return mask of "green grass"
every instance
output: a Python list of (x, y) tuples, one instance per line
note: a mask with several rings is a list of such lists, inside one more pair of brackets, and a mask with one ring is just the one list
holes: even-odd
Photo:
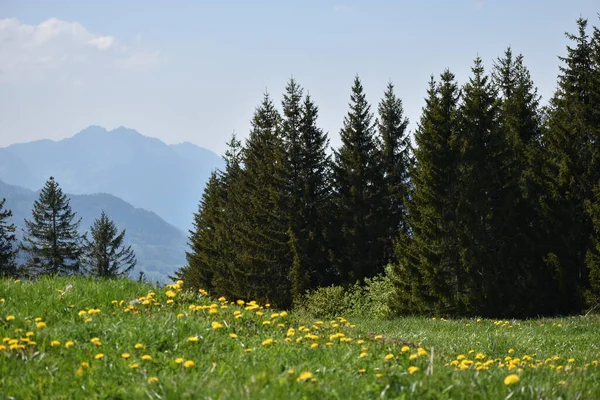
[[(596, 316), (521, 321), (463, 320), (446, 321), (420, 318), (335, 320), (315, 321), (294, 313), (273, 317), (274, 310), (242, 306), (171, 288), (156, 288), (125, 280), (101, 282), (80, 278), (47, 278), (35, 282), (0, 280), (0, 379), (0, 398), (213, 398), (293, 399), (298, 398), (340, 399), (371, 398), (441, 398), (464, 399), (493, 398), (600, 398), (599, 336), (600, 319)], [(506, 386), (504, 380), (509, 374), (516, 374), (520, 381)], [(149, 291), (155, 291), (154, 299), (144, 304)], [(519, 358), (513, 367), (504, 357)], [(175, 295), (168, 304), (167, 290)], [(186, 360), (193, 361), (194, 366), (185, 368)], [(73, 341), (73, 347), (65, 348), (66, 341)], [(121, 357), (122, 353), (130, 353), (128, 360)], [(417, 367), (416, 372), (408, 373), (409, 367)], [(38, 327), (36, 322), (44, 322), (46, 327)], [(152, 360), (143, 360), (142, 355), (149, 355)], [(91, 343), (97, 337), (101, 345)], [(212, 303), (216, 314), (210, 313)]]

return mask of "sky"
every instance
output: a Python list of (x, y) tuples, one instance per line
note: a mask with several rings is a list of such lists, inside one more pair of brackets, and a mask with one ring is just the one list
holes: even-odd
[(232, 131), (242, 138), (249, 136), (251, 115), (267, 91), (279, 106), (287, 81), (293, 76), (320, 108), (319, 125), (329, 134), (332, 147), (340, 146), (339, 132), (348, 109), (352, 80), (359, 75), (374, 113), (389, 80), (393, 83), (410, 121), (409, 130), (414, 131), (421, 113), (429, 79), (449, 67), (461, 84), (467, 82), (474, 57), (481, 56), (487, 70), (509, 45), (515, 53), (522, 53), (544, 104), (555, 90), (560, 56), (569, 42), (563, 33), (576, 31), (576, 19), (581, 16), (590, 19), (590, 25), (599, 25), (597, 0), (447, 0), (347, 1), (309, 0), (303, 1), (73, 0), (0, 0), (0, 146), (41, 139), (57, 140), (70, 137), (90, 125), (100, 125), (110, 130), (123, 125), (170, 144), (188, 141), (223, 155)]

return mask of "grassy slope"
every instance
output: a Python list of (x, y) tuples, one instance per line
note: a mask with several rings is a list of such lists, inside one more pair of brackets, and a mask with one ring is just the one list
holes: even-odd
[[(173, 290), (173, 303), (167, 305), (166, 289), (157, 289), (151, 305), (137, 304), (125, 313), (130, 301), (145, 295), (153, 288), (125, 280), (102, 282), (77, 279), (44, 279), (35, 283), (0, 280), (0, 338), (7, 338), (0, 349), (0, 397), (33, 398), (37, 397), (66, 398), (100, 397), (121, 398), (373, 398), (507, 398), (600, 398), (600, 367), (593, 366), (600, 357), (598, 339), (599, 317), (503, 322), (481, 320), (446, 321), (417, 318), (405, 318), (392, 321), (373, 320), (339, 321), (310, 321), (294, 315), (272, 317), (275, 312), (261, 307), (249, 311), (243, 307)], [(410, 360), (417, 348), (402, 352), (403, 340), (422, 345), (427, 353)], [(513, 385), (504, 385), (504, 378), (513, 372), (521, 378)], [(490, 361), (489, 369), (476, 370), (476, 362)], [(177, 358), (193, 361), (195, 365), (187, 369)], [(507, 356), (521, 359), (512, 370)], [(9, 339), (18, 339), (17, 349), (10, 349)], [(433, 374), (427, 374), (433, 348)], [(412, 375), (406, 371), (409, 366), (419, 367)], [(35, 318), (47, 325), (38, 329)], [(92, 344), (91, 338), (99, 338), (101, 345)], [(72, 348), (64, 347), (68, 340), (75, 342)], [(219, 322), (223, 327), (214, 329), (212, 322)], [(130, 359), (122, 359), (121, 353), (130, 353)], [(89, 308), (101, 311), (90, 316)], [(294, 334), (287, 337), (289, 328), (295, 328)], [(144, 361), (142, 355), (150, 355), (152, 359)], [(83, 361), (89, 363), (89, 368), (80, 366)], [(217, 311), (211, 315), (210, 304)], [(237, 310), (243, 317), (234, 318)], [(145, 347), (136, 350), (137, 342)], [(61, 343), (53, 347), (53, 339)]]

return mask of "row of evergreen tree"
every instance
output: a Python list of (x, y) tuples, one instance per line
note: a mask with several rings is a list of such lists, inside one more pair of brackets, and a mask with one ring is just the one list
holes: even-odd
[(250, 134), (244, 145), (233, 136), (227, 147), (225, 170), (212, 173), (195, 217), (186, 264), (176, 275), (189, 285), (206, 289), (218, 296), (266, 301), (288, 308), (309, 289), (334, 284), (350, 284), (381, 273), (385, 265), (392, 264), (396, 293), (390, 301), (396, 312), (454, 315), (521, 316), (574, 313), (599, 302), (600, 285), (600, 31), (594, 27), (591, 38), (587, 32), (587, 19), (577, 20), (578, 34), (566, 34), (571, 43), (561, 65), (558, 87), (547, 107), (543, 107), (522, 56), (514, 56), (510, 47), (487, 74), (479, 57), (475, 60), (469, 81), (461, 87), (449, 69), (430, 81), (426, 102), (411, 146), (402, 104), (390, 82), (378, 107), (378, 119), (373, 114), (358, 76), (354, 81), (348, 112), (341, 131), (342, 146), (328, 155), (328, 138), (317, 125), (318, 107), (293, 78), (287, 84), (280, 112), (267, 94), (255, 111)]
[[(123, 245), (125, 230), (119, 233), (115, 224), (104, 212), (94, 222), (91, 228), (91, 241), (86, 234), (79, 233), (81, 218), (77, 219), (70, 206), (70, 200), (51, 176), (41, 191), (39, 197), (34, 203), (31, 220), (26, 220), (23, 240), (18, 244), (15, 225), (8, 222), (13, 212), (5, 207), (6, 198), (0, 201), (0, 277), (34, 277), (42, 275), (63, 275), (84, 274), (104, 278), (127, 276), (137, 263), (132, 247)], [(25, 265), (17, 265), (17, 255), (21, 250), (26, 257)]]

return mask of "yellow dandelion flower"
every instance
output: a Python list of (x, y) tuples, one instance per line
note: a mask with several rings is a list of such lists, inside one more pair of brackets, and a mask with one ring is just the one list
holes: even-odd
[(271, 323), (271, 321), (267, 320), (266, 320), (261, 323), (264, 325), (270, 325)]
[(312, 343), (310, 347), (313, 348), (317, 348), (319, 346), (318, 343)]
[(565, 385), (566, 383), (566, 381), (562, 380), (557, 383), (560, 385)]
[(178, 358), (176, 358), (175, 361), (176, 364), (180, 364), (184, 362), (184, 359), (180, 357)]
[(76, 370), (76, 375), (78, 376), (82, 376), (84, 372), (82, 368), (80, 368)]
[(13, 315), (9, 315), (6, 317), (6, 321), (11, 321), (15, 319), (15, 316)]
[(176, 316), (178, 319), (184, 317), (184, 314), (182, 313), (178, 313), (180, 314), (176, 314), (178, 315)]
[(377, 372), (376, 377), (380, 378), (384, 376), (384, 374), (382, 373), (378, 373)]
[(174, 291), (170, 290), (169, 289), (166, 293), (166, 295), (168, 298), (172, 298), (176, 297), (176, 293)]
[(235, 339), (238, 337), (237, 334), (233, 333), (231, 333), (229, 334), (230, 338)]
[(515, 350), (511, 348), (511, 349), (508, 350), (509, 355), (510, 354), (514, 353)]
[(103, 353), (99, 353), (97, 354), (96, 354), (94, 358), (97, 360), (99, 360), (103, 358), (104, 358), (104, 354)]
[(199, 338), (196, 336), (191, 336), (193, 337), (189, 337), (188, 340), (190, 342), (198, 342)]
[(569, 360), (568, 358), (568, 363), (574, 363), (575, 361), (575, 359), (574, 358), (570, 358)]
[(83, 368), (89, 368), (90, 366), (90, 364), (88, 362), (84, 361), (85, 362), (81, 362), (80, 365)]
[(244, 352), (251, 352), (254, 350), (250, 348), (247, 349), (245, 349)]
[(263, 346), (267, 346), (273, 344), (274, 342), (274, 340), (270, 338), (265, 340), (262, 343)]
[(149, 377), (147, 381), (149, 384), (156, 383), (159, 381), (158, 377), (152, 376), (154, 377)]
[(218, 301), (222, 302), (226, 302), (226, 298), (224, 297), (220, 297), (219, 299), (218, 297)]
[(190, 360), (188, 360), (183, 363), (183, 364), (185, 368), (193, 368), (195, 365), (194, 361)]
[(52, 348), (53, 347), (56, 347), (61, 345), (60, 341), (56, 340), (52, 340), (50, 344)]
[(46, 327), (47, 326), (45, 322), (37, 322), (36, 326), (38, 329), (42, 329)]
[(122, 353), (121, 356), (121, 358), (125, 359), (129, 359), (131, 357), (130, 353)]
[(70, 348), (74, 346), (74, 342), (72, 341), (67, 341), (65, 344), (65, 348)]
[(153, 358), (149, 355), (147, 354), (143, 354), (145, 355), (142, 355), (141, 359), (145, 361), (151, 361), (152, 359)]
[(211, 323), (212, 329), (218, 329), (223, 328), (223, 325), (221, 323), (214, 321)]
[(362, 368), (357, 371), (360, 373), (365, 373), (366, 371), (366, 369)]
[(420, 356), (424, 356), (428, 354), (426, 350), (421, 347), (420, 346), (417, 350), (417, 355)]
[(419, 368), (415, 366), (409, 366), (407, 370), (409, 374), (413, 374), (419, 370)]
[(130, 363), (129, 366), (131, 369), (137, 369), (139, 366), (139, 364), (135, 363)]
[(262, 316), (264, 313), (260, 311), (259, 311), (257, 312), (256, 313), (257, 316)]
[(146, 347), (142, 344), (138, 343), (134, 345), (134, 348), (137, 349), (143, 349)]
[(29, 337), (27, 338), (34, 336), (34, 332), (30, 331), (26, 332), (26, 337)]
[(374, 336), (374, 339), (379, 340), (377, 339), (381, 339), (384, 337), (381, 335), (378, 335)]
[(410, 351), (410, 347), (406, 345), (404, 345), (403, 347), (402, 345), (401, 352), (404, 353)]
[(281, 317), (284, 317), (288, 315), (289, 314), (285, 311), (283, 311), (279, 313), (280, 318)]
[(507, 385), (511, 385), (519, 382), (520, 379), (518, 375), (514, 374), (510, 374), (512, 375), (508, 375), (504, 380), (504, 384)]
[(416, 354), (412, 354), (409, 356), (409, 360), (414, 360), (419, 356)]
[(384, 358), (386, 361), (394, 358), (394, 355), (392, 353), (388, 353), (390, 354), (387, 354)]
[(301, 373), (297, 379), (298, 382), (305, 381), (312, 378), (313, 376), (313, 374), (311, 372), (305, 371)]
[(368, 356), (368, 353), (366, 352), (361, 352), (359, 356), (359, 358), (363, 358)]

